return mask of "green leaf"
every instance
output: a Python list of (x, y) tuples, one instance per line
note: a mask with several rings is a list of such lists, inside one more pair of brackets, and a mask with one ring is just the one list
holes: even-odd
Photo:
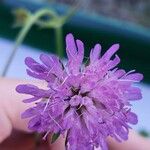
[(60, 132), (56, 133), (55, 132), (52, 136), (51, 143), (52, 144), (59, 138), (60, 134)]
[(142, 129), (139, 133), (141, 133), (139, 134), (145, 137), (149, 137), (150, 135), (146, 130)]

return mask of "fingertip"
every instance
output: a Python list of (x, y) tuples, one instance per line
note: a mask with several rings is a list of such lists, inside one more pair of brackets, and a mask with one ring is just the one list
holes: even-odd
[(0, 112), (0, 143), (3, 142), (6, 138), (10, 136), (12, 130), (12, 126), (11, 122), (4, 112)]

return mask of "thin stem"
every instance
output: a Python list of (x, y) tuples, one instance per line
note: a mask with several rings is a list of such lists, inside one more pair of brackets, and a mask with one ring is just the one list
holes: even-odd
[(40, 10), (36, 13), (33, 15), (29, 16), (29, 17), (26, 22), (26, 23), (21, 30), (18, 35), (16, 39), (15, 45), (12, 51), (12, 52), (9, 57), (7, 61), (3, 71), (2, 74), (3, 77), (6, 76), (7, 73), (9, 69), (10, 65), (11, 64), (16, 53), (19, 46), (23, 41), (28, 32), (34, 23), (41, 17), (45, 15), (47, 15), (51, 17), (55, 18), (58, 16), (52, 11), (47, 9), (43, 9), (41, 10)]
[(63, 35), (62, 26), (58, 27), (57, 27), (53, 30), (55, 30), (55, 34), (56, 48), (56, 54), (60, 57), (62, 58), (63, 56)]
[(11, 63), (12, 63), (12, 61), (17, 51), (18, 46), (21, 44), (25, 37), (32, 25), (32, 22), (28, 21), (30, 22), (27, 22), (27, 23), (22, 29), (19, 33), (16, 39), (15, 45), (12, 51), (12, 52), (9, 57), (7, 61), (3, 71), (2, 74), (3, 77), (6, 76), (6, 75)]

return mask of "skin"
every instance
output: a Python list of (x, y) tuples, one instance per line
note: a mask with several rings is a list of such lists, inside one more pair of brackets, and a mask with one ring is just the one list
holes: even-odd
[[(20, 116), (21, 113), (32, 105), (34, 105), (33, 103), (27, 104), (25, 104), (21, 101), (29, 96), (25, 95), (18, 94), (15, 90), (15, 89), (18, 84), (33, 83), (40, 87), (43, 86), (44, 88), (43, 82), (19, 80), (12, 79), (0, 78), (0, 131), (0, 150), (12, 150), (43, 150), (65, 150), (64, 145), (64, 140), (61, 136), (54, 144), (51, 145), (49, 141), (51, 140), (42, 141), (44, 140), (34, 140), (38, 138), (35, 134), (30, 132), (27, 128), (28, 119), (21, 119)], [(143, 138), (133, 131), (130, 131), (129, 138), (129, 140), (125, 142), (121, 143), (119, 143), (110, 138), (108, 138), (108, 142), (109, 148), (111, 150), (150, 150), (150, 140), (148, 139)], [(48, 140), (51, 137), (47, 137)]]

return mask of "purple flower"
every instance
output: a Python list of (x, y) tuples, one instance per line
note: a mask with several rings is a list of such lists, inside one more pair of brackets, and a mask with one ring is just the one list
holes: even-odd
[(131, 110), (131, 101), (138, 100), (142, 98), (141, 92), (139, 88), (131, 85), (135, 82), (142, 81), (143, 75), (135, 72), (134, 70), (126, 73), (123, 69), (119, 69), (115, 66), (119, 65), (120, 59), (116, 54), (112, 60), (111, 58), (119, 48), (119, 44), (112, 45), (102, 57), (101, 54), (101, 48), (100, 44), (96, 44), (94, 48), (91, 50), (88, 64), (83, 64), (84, 54), (84, 46), (81, 40), (74, 40), (73, 34), (68, 34), (66, 37), (66, 50), (68, 58), (68, 62), (64, 65), (58, 57), (53, 55), (49, 56), (41, 53), (40, 59), (42, 63), (38, 63), (33, 59), (29, 57), (25, 58), (25, 62), (28, 67), (27, 71), (28, 75), (41, 80), (46, 81), (47, 85), (44, 90), (33, 85), (18, 85), (16, 89), (19, 93), (28, 94), (32, 95), (31, 98), (23, 100), (26, 103), (35, 102), (35, 106), (26, 110), (22, 115), (22, 118), (31, 118), (28, 124), (29, 129), (42, 133), (59, 133), (66, 136), (66, 147), (70, 150), (92, 150), (96, 147), (100, 147), (104, 150), (108, 150), (106, 142), (107, 137), (110, 136), (120, 142), (128, 139), (130, 124), (137, 124), (137, 116)]

